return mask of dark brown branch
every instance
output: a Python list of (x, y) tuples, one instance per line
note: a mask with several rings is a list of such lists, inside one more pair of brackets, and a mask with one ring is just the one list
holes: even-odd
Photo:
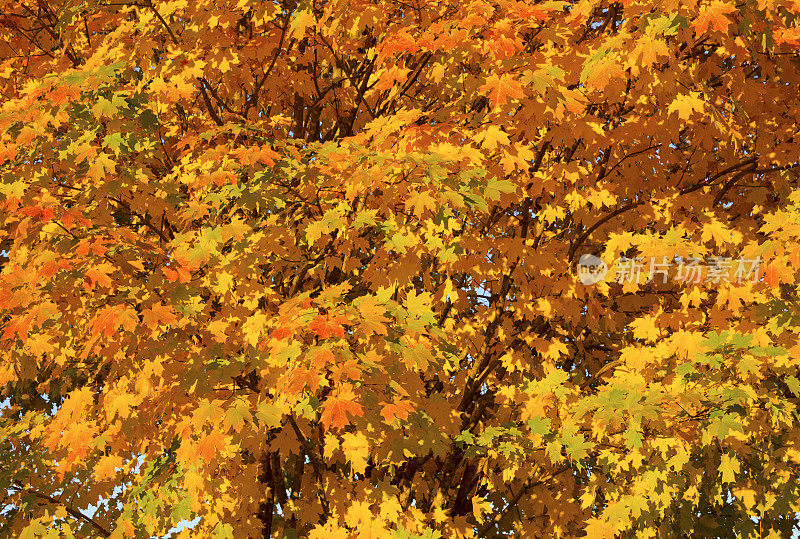
[(497, 513), (495, 517), (487, 522), (478, 530), (477, 537), (485, 537), (489, 531), (505, 517), (517, 504), (522, 497), (532, 488), (539, 486), (572, 468), (569, 466), (565, 466), (560, 469), (539, 480), (526, 482), (515, 496), (509, 502), (503, 510)]
[(52, 504), (59, 505), (65, 508), (66, 512), (78, 520), (82, 520), (90, 524), (104, 537), (109, 537), (112, 533), (92, 518), (73, 508), (65, 504), (58, 499), (48, 495), (29, 489), (17, 485), (11, 486), (20, 492), (28, 494)]
[(287, 15), (286, 21), (282, 29), (280, 39), (274, 55), (270, 64), (264, 74), (260, 82), (257, 82), (253, 92), (246, 101), (243, 109), (241, 115), (246, 118), (251, 107), (257, 105), (261, 89), (268, 78), (280, 55), (289, 25), (291, 17)]
[(758, 166), (754, 163), (747, 169), (739, 172), (731, 177), (728, 181), (724, 183), (720, 190), (715, 197), (711, 205), (713, 207), (717, 205), (721, 201), (724, 196), (733, 186), (738, 180), (745, 176), (749, 174), (753, 174)]
[(644, 203), (642, 202), (632, 202), (621, 207), (608, 214), (599, 220), (578, 237), (575, 243), (570, 249), (568, 257), (568, 261), (572, 261), (579, 246), (598, 228), (613, 218)]
[(156, 16), (169, 34), (173, 42), (178, 46), (179, 43), (175, 35), (171, 29), (168, 24), (158, 11), (154, 4), (153, 4), (152, 0), (148, 0), (148, 5), (153, 11)]
[(200, 90), (205, 103), (207, 109), (212, 119), (216, 124), (220, 126), (224, 125), (224, 123), (215, 110), (206, 91), (204, 83), (202, 79), (198, 79), (200, 82)]

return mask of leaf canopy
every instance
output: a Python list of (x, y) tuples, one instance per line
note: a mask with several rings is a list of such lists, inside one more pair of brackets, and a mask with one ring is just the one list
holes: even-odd
[[(800, 4), (786, 0), (647, 2), (473, 0), (466, 2), (372, 0), (186, 1), (2, 0), (0, 4), (0, 435), (0, 535), (17, 537), (499, 537), (791, 536), (798, 527), (800, 355), (798, 141), (800, 118)], [(592, 254), (604, 273), (593, 284), (581, 281), (576, 263)]]

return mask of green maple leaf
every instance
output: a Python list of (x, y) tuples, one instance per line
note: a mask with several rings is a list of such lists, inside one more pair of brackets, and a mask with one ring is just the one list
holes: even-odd
[(280, 408), (265, 401), (258, 402), (256, 413), (256, 417), (260, 423), (265, 425), (269, 428), (276, 428), (280, 426), (283, 414), (280, 409)]

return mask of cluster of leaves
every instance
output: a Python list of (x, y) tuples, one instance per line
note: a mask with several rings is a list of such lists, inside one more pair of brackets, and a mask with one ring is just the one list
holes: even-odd
[[(0, 7), (0, 439), (0, 533), (11, 536), (364, 537), (789, 536), (796, 530), (800, 508), (800, 343), (800, 207), (797, 126), (800, 122), (800, 4), (786, 0), (646, 2), (641, 0), (402, 2), (393, 0), (100, 2), (92, 0), (1, 0)], [(620, 257), (720, 257), (763, 261), (753, 279), (614, 281)], [(582, 252), (600, 256), (611, 268), (605, 282), (582, 285), (574, 268)]]

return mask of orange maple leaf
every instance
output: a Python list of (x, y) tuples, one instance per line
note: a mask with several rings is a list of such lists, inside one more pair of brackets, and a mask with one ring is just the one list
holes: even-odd
[(784, 278), (783, 275), (786, 270), (777, 263), (773, 263), (766, 268), (764, 272), (764, 279), (767, 284), (772, 288), (778, 287), (781, 282)]
[(702, 8), (697, 18), (692, 25), (698, 35), (704, 33), (710, 25), (717, 31), (727, 33), (728, 26), (732, 21), (725, 15), (735, 11), (735, 5), (719, 0), (715, 0)]
[(93, 145), (87, 143), (79, 146), (75, 152), (75, 163), (80, 163), (84, 161), (96, 159), (95, 158), (98, 154), (99, 149), (97, 146)]
[(60, 85), (53, 89), (49, 94), (49, 99), (53, 104), (60, 105), (77, 99), (80, 95), (80, 90), (78, 86), (74, 85)]
[(789, 260), (792, 266), (796, 268), (800, 267), (800, 246), (792, 246), (790, 251)]
[(121, 522), (121, 526), (126, 537), (130, 537), (131, 538), (135, 537), (136, 530), (131, 521), (127, 519), (123, 519)]
[(793, 28), (787, 28), (777, 29), (773, 31), (773, 38), (776, 45), (779, 45), (785, 43), (794, 47), (800, 47), (800, 27), (795, 27)]
[(143, 322), (153, 330), (162, 324), (169, 325), (176, 323), (177, 317), (171, 306), (165, 305), (161, 302), (158, 302), (150, 308), (143, 311)]
[(399, 419), (403, 421), (407, 419), (409, 414), (414, 410), (410, 401), (406, 400), (398, 400), (393, 403), (389, 404), (382, 402), (383, 407), (381, 413), (387, 423), (391, 424), (395, 418)]
[(349, 359), (332, 371), (332, 377), (335, 383), (343, 379), (360, 380), (361, 376), (362, 370), (356, 359)]
[(602, 90), (608, 85), (612, 78), (619, 77), (624, 77), (625, 72), (622, 66), (618, 63), (610, 59), (605, 59), (595, 65), (587, 71), (585, 82), (587, 87)]
[(281, 325), (271, 332), (270, 336), (276, 339), (281, 340), (290, 336), (294, 333), (295, 329), (294, 327), (286, 325)]
[(342, 324), (348, 321), (346, 317), (339, 315), (340, 316), (324, 315), (319, 315), (309, 324), (308, 328), (316, 333), (318, 337), (324, 339), (334, 335), (338, 337), (344, 337), (345, 333)]
[(336, 359), (335, 356), (331, 350), (326, 348), (324, 348), (317, 351), (314, 355), (314, 363), (317, 368), (323, 368), (329, 363), (335, 363)]
[(107, 337), (111, 337), (120, 325), (117, 322), (118, 309), (115, 307), (106, 307), (98, 312), (92, 323), (92, 332), (94, 336), (101, 335)]
[(22, 342), (26, 341), (32, 321), (32, 316), (30, 315), (20, 316), (22, 315), (16, 315), (7, 322), (2, 336), (2, 340), (10, 339), (16, 333), (19, 338)]
[(378, 56), (378, 63), (382, 62), (384, 58), (391, 55), (395, 55), (403, 53), (413, 53), (419, 50), (419, 46), (413, 37), (405, 31), (401, 31), (382, 42)]
[(288, 391), (294, 394), (299, 394), (307, 386), (311, 392), (315, 392), (319, 388), (321, 377), (319, 373), (308, 369), (298, 369), (292, 372), (292, 380)]
[(263, 163), (270, 167), (274, 164), (276, 160), (280, 159), (281, 155), (268, 146), (262, 146), (259, 150), (254, 152), (252, 155), (252, 159), (256, 162)]
[(86, 286), (87, 291), (93, 290), (96, 285), (103, 287), (111, 288), (113, 284), (112, 280), (108, 274), (114, 271), (114, 267), (107, 263), (103, 263), (90, 269), (84, 273), (89, 281)]
[(171, 282), (179, 281), (181, 283), (188, 283), (191, 279), (191, 269), (176, 260), (168, 267), (164, 267), (163, 271), (168, 280)]
[(225, 448), (226, 442), (225, 435), (221, 432), (217, 430), (214, 430), (200, 441), (197, 446), (196, 456), (203, 459), (207, 463), (211, 461), (216, 455), (218, 453)]
[(329, 397), (323, 405), (323, 411), (321, 416), (321, 420), (326, 429), (330, 429), (331, 427), (342, 428), (349, 424), (348, 413), (354, 416), (363, 416), (363, 411), (362, 406), (353, 401), (354, 396), (352, 391), (344, 391), (340, 390), (336, 396)]
[(508, 74), (500, 75), (494, 74), (487, 78), (487, 83), (480, 87), (481, 92), (489, 92), (489, 97), (494, 107), (505, 104), (509, 97), (513, 99), (521, 99), (525, 95), (521, 85), (518, 81)]

